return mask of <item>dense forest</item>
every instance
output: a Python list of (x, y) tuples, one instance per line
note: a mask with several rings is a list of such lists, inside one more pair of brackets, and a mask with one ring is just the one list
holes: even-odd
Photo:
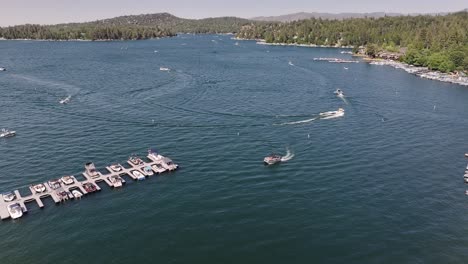
[(242, 27), (237, 37), (249, 39), (263, 39), (269, 43), (286, 43), (311, 44), (333, 46), (352, 46), (356, 47), (363, 46), (367, 48), (367, 54), (373, 57), (377, 55), (379, 51), (404, 52), (401, 60), (410, 64), (427, 67), (445, 72), (457, 70), (468, 71), (468, 12), (464, 11), (443, 16), (408, 16), (373, 18), (362, 18), (338, 20), (309, 19), (285, 23), (249, 24)]
[(75, 23), (52, 25), (21, 25), (17, 26), (0, 28), (0, 38), (11, 39), (30, 39), (63, 40), (77, 39), (88, 40), (134, 40), (173, 36), (177, 33), (229, 33), (236, 32), (244, 25), (251, 22), (245, 19), (231, 17), (209, 18), (197, 20), (195, 19), (184, 19), (176, 17), (167, 13), (161, 13), (159, 14), (153, 14), (129, 16), (125, 16), (83, 23)]

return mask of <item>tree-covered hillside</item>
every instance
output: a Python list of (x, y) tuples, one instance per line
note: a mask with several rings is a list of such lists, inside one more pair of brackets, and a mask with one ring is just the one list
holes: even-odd
[(116, 40), (143, 39), (172, 36), (176, 33), (235, 33), (244, 25), (251, 21), (233, 17), (208, 18), (199, 20), (179, 18), (167, 13), (160, 13), (158, 14), (152, 14), (128, 16), (123, 16), (114, 18), (82, 23), (75, 23), (52, 25), (21, 25), (17, 26), (0, 28), (0, 37), (8, 39), (36, 39), (59, 40), (75, 39), (92, 40)]
[(402, 47), (408, 48), (406, 54), (401, 59), (411, 64), (425, 66), (443, 71), (468, 70), (468, 12), (464, 11), (443, 16), (407, 16), (375, 18), (365, 18), (338, 20), (309, 19), (287, 23), (250, 24), (242, 27), (237, 36), (241, 38), (254, 39), (263, 39), (270, 43), (286, 43), (309, 44), (340, 46), (367, 46), (373, 55), (378, 50), (398, 51)]

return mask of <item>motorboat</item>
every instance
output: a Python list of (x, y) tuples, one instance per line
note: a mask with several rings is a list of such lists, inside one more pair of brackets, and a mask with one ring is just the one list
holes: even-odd
[(46, 188), (44, 184), (40, 183), (32, 186), (33, 190), (37, 193), (41, 193), (46, 191)]
[(85, 164), (85, 173), (89, 176), (93, 178), (95, 177), (99, 177), (99, 174), (94, 164), (95, 163), (89, 162)]
[(97, 189), (96, 185), (90, 182), (86, 182), (88, 183), (83, 183), (82, 185), (83, 187), (87, 193), (91, 193), (97, 191)]
[(340, 117), (344, 116), (345, 110), (341, 108), (340, 108), (336, 111), (331, 111), (320, 113), (320, 118), (323, 119), (328, 119)]
[(0, 67), (0, 71), (6, 71), (6, 68), (2, 67)]
[(235, 44), (233, 45), (239, 46), (239, 42), (235, 42)]
[(294, 64), (290, 61), (287, 63), (291, 66), (294, 66)]
[(155, 175), (154, 174), (154, 173), (151, 167), (152, 166), (147, 165), (149, 166), (145, 166), (143, 169), (144, 173), (149, 176)]
[(160, 67), (160, 71), (170, 71), (170, 69), (165, 67)]
[(8, 205), (7, 209), (12, 219), (16, 219), (22, 217), (23, 213), (21, 206), (19, 203), (14, 203), (9, 205)]
[(170, 171), (175, 170), (178, 168), (178, 165), (176, 164), (170, 159), (166, 157), (163, 157), (162, 161), (161, 162), (162, 167), (163, 167), (168, 170)]
[(163, 161), (162, 160), (164, 157), (162, 155), (158, 154), (156, 150), (154, 149), (149, 149), (148, 152), (148, 157), (154, 161), (157, 162)]
[(135, 165), (143, 165), (143, 161), (138, 157), (136, 156), (133, 156), (129, 157), (130, 164), (131, 163)]
[(72, 190), (72, 194), (75, 199), (78, 199), (82, 197), (83, 195), (80, 191), (76, 190)]
[(56, 195), (60, 198), (60, 201), (64, 201), (69, 199), (69, 195), (67, 194), (70, 194), (66, 191), (62, 189), (56, 191)]
[(113, 164), (109, 167), (115, 172), (118, 172), (122, 170), (123, 169), (121, 165), (119, 164)]
[(134, 176), (138, 179), (136, 180), (145, 180), (145, 176), (140, 172), (136, 170), (135, 170), (131, 172), (133, 176)]
[(61, 187), (60, 180), (58, 179), (53, 179), (48, 181), (48, 185), (49, 185), (51, 189), (55, 190)]
[(74, 179), (70, 176), (63, 176), (61, 179), (61, 180), (65, 185), (69, 185), (74, 183)]
[(264, 158), (264, 163), (267, 165), (271, 165), (276, 164), (282, 161), (282, 156), (281, 156), (277, 154), (272, 154)]
[(5, 129), (1, 129), (0, 134), (0, 138), (5, 138), (12, 137), (16, 135), (16, 131), (12, 131)]
[(343, 97), (344, 95), (343, 91), (339, 89), (338, 89), (334, 91), (334, 94), (340, 97)]
[(108, 178), (114, 188), (122, 187), (123, 180), (120, 176), (116, 175), (113, 175)]
[(68, 104), (70, 102), (71, 98), (71, 96), (67, 96), (69, 97), (64, 98), (59, 101), (60, 104)]
[(164, 168), (159, 164), (154, 164), (156, 165), (152, 165), (151, 167), (155, 172), (159, 174), (164, 172), (167, 170)]
[(10, 202), (16, 199), (16, 195), (14, 193), (10, 192), (6, 193), (5, 193), (1, 196), (3, 196), (3, 200), (6, 202)]

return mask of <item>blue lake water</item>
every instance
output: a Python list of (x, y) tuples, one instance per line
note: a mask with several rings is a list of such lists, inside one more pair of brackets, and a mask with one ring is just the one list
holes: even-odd
[[(422, 79), (393, 68), (362, 63), (346, 65), (313, 61), (314, 57), (348, 57), (336, 49), (263, 46), (251, 41), (240, 41), (238, 46), (229, 36), (203, 35), (182, 35), (170, 39), (118, 42), (56, 42), (0, 41), (0, 64), (9, 70), (0, 74), (0, 126), (17, 130), (17, 137), (0, 140), (0, 192), (18, 189), (25, 194), (28, 185), (69, 174), (80, 175), (85, 162), (92, 161), (100, 168), (115, 162), (124, 162), (132, 152), (144, 156), (148, 147), (154, 147), (181, 165), (180, 171), (139, 182), (131, 182), (121, 189), (112, 190), (104, 186), (102, 192), (56, 206), (48, 199), (43, 210), (30, 203), (29, 213), (19, 220), (0, 222), (0, 260), (4, 263), (238, 263), (465, 263), (468, 256), (468, 202), (462, 177), (467, 162), (463, 156), (468, 150), (468, 89), (461, 86)], [(294, 159), (276, 166), (263, 166), (263, 157), (273, 152), (284, 153), (288, 147), (295, 155)], [(313, 119), (321, 112), (336, 110), (341, 106), (346, 112), (344, 117), (330, 120)], [(341, 100), (332, 93), (337, 88), (344, 90), (347, 100)], [(72, 102), (64, 106), (57, 102), (69, 94)], [(160, 71), (159, 67), (169, 67), (171, 71)]]

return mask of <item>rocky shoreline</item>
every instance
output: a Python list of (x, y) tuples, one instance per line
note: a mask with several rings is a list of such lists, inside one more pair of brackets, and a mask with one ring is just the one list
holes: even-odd
[(372, 65), (390, 66), (397, 69), (401, 69), (411, 74), (413, 74), (422, 78), (444, 82), (462, 85), (464, 86), (468, 86), (468, 76), (462, 73), (444, 73), (436, 71), (431, 70), (426, 67), (419, 67), (400, 62), (392, 60), (373, 60), (369, 63)]

